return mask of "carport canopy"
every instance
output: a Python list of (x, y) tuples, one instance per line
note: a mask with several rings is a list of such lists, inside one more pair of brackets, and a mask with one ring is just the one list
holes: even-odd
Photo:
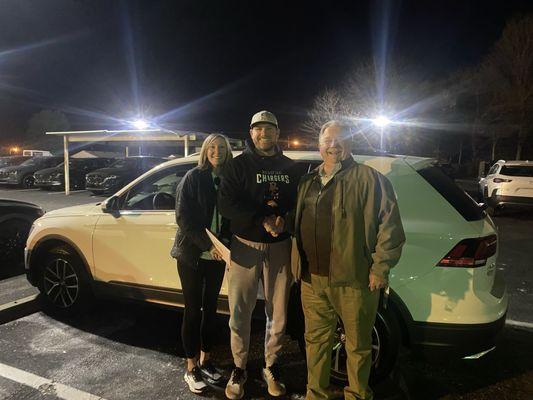
[(149, 129), (145, 130), (106, 130), (84, 131), (74, 131), (46, 132), (47, 135), (63, 136), (64, 158), (65, 195), (69, 195), (70, 191), (69, 176), (69, 150), (68, 146), (70, 142), (161, 142), (165, 141), (172, 142), (183, 142), (184, 150), (184, 156), (189, 156), (189, 147), (191, 144), (195, 146), (199, 144), (207, 137), (208, 133), (195, 133), (183, 131), (177, 131), (154, 129)]

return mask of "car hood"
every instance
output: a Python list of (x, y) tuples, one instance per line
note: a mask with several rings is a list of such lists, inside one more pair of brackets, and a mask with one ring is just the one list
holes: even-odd
[(61, 217), (82, 216), (86, 216), (98, 214), (103, 214), (100, 206), (101, 202), (98, 203), (92, 203), (58, 209), (50, 211), (45, 214), (44, 218), (55, 217)]
[(23, 201), (7, 199), (0, 199), (0, 207), (15, 206), (23, 206), (32, 208), (40, 210), (42, 208), (41, 207), (35, 204)]

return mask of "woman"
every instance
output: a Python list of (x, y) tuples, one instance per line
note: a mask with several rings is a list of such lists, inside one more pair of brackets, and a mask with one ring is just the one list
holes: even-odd
[(225, 265), (220, 254), (215, 248), (206, 232), (206, 227), (223, 241), (230, 241), (228, 221), (221, 217), (216, 206), (217, 192), (223, 170), (232, 157), (231, 147), (227, 138), (220, 134), (210, 134), (202, 144), (198, 166), (187, 173), (177, 188), (176, 203), (176, 218), (178, 229), (171, 255), (177, 259), (177, 266), (183, 292), (185, 308), (181, 333), (183, 346), (187, 359), (187, 371), (183, 378), (193, 393), (202, 393), (207, 387), (204, 378), (216, 384), (222, 377), (210, 358), (210, 353), (213, 341), (217, 334), (215, 330), (217, 301), (225, 270)]

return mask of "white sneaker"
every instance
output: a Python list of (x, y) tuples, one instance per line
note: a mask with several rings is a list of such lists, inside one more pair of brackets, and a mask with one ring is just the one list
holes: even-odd
[(229, 380), (226, 386), (225, 394), (228, 399), (234, 400), (241, 399), (244, 395), (244, 384), (247, 379), (247, 374), (246, 370), (240, 369), (242, 368), (235, 367), (232, 372)]
[(198, 394), (203, 392), (207, 387), (206, 383), (203, 381), (201, 373), (199, 367), (194, 367), (191, 371), (187, 371), (184, 376), (184, 379), (188, 386), (191, 392)]
[(207, 379), (209, 381), (213, 383), (217, 383), (221, 381), (222, 377), (223, 377), (220, 370), (215, 366), (211, 360), (207, 360), (202, 364), (199, 367), (203, 377)]
[(262, 373), (263, 378), (267, 385), (269, 394), (274, 397), (281, 396), (286, 394), (286, 389), (285, 384), (280, 381), (280, 373), (277, 365), (273, 364), (272, 366), (263, 368)]

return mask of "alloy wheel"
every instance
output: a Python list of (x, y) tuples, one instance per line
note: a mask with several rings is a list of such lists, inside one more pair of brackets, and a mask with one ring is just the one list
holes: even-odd
[(29, 176), (24, 177), (22, 183), (25, 188), (32, 188), (34, 185), (34, 181), (35, 181), (33, 176), (31, 175), (27, 175)]
[[(336, 379), (344, 381), (347, 381), (348, 377), (347, 370), (347, 358), (345, 346), (346, 344), (346, 337), (342, 323), (339, 320), (334, 339), (334, 344), (332, 353), (331, 368), (331, 375)], [(382, 344), (379, 334), (375, 325), (374, 326), (372, 332), (372, 365), (374, 369), (378, 364), (380, 359)]]
[(45, 268), (43, 276), (44, 290), (45, 294), (53, 304), (60, 308), (68, 308), (74, 305), (79, 295), (80, 284), (78, 276), (75, 269), (69, 261), (62, 258), (55, 258)]

